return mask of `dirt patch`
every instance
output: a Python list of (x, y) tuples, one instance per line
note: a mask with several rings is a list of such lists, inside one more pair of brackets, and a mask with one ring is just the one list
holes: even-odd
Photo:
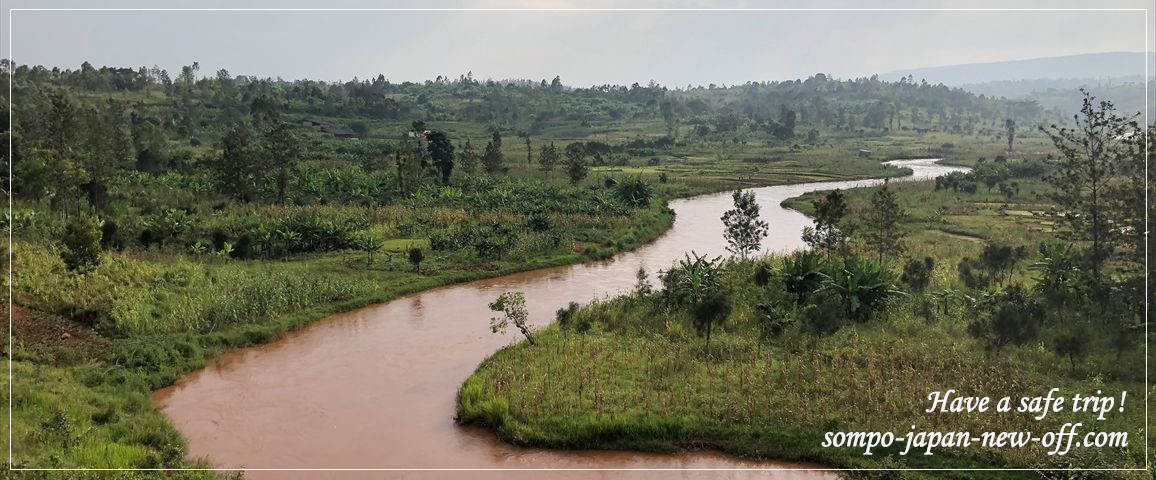
[[(16, 353), (32, 355), (43, 359), (74, 360), (91, 360), (100, 358), (108, 352), (110, 342), (88, 327), (71, 321), (63, 317), (20, 307), (12, 304), (12, 335)], [(7, 350), (7, 342), (3, 348)]]

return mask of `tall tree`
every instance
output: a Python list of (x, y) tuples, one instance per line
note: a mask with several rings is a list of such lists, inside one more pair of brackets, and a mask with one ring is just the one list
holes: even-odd
[(865, 222), (866, 229), (865, 236), (869, 246), (877, 252), (880, 263), (885, 255), (899, 255), (905, 250), (904, 239), (906, 234), (900, 227), (900, 223), (906, 216), (906, 212), (899, 204), (893, 191), (885, 184), (872, 195), (871, 202), (872, 210), (866, 215)]
[(463, 171), (471, 174), (476, 173), (479, 161), (477, 153), (473, 147), (471, 142), (468, 138), (463, 146), (462, 145), (458, 152), (457, 162)]
[(843, 220), (847, 212), (846, 196), (837, 188), (829, 192), (821, 198), (814, 202), (816, 213), (814, 219), (814, 226), (804, 228), (803, 239), (812, 249), (821, 250), (825, 253), (825, 258), (829, 261), (834, 251), (841, 251), (845, 249), (848, 235), (843, 224)]
[(1009, 152), (1013, 151), (1013, 143), (1015, 138), (1016, 130), (1016, 124), (1014, 120), (1010, 118), (1005, 120), (1005, 125), (1008, 147)]
[(243, 125), (238, 125), (224, 135), (220, 144), (220, 153), (209, 160), (209, 166), (213, 173), (220, 191), (242, 201), (246, 202), (254, 200), (259, 186), (263, 183), (267, 170), (262, 160), (264, 156), (257, 151), (257, 147), (253, 143), (249, 129)]
[(492, 174), (501, 172), (504, 159), (503, 154), (501, 149), (502, 145), (502, 139), (499, 132), (495, 130), (492, 135), (491, 139), (487, 144), (482, 159), (482, 164), (486, 173)]
[(572, 183), (578, 183), (588, 175), (588, 169), (586, 163), (586, 148), (581, 142), (572, 142), (565, 147), (567, 174)]
[(757, 251), (760, 247), (762, 239), (766, 237), (768, 232), (768, 224), (759, 218), (760, 208), (752, 191), (736, 190), (732, 194), (734, 208), (725, 212), (721, 218), (724, 225), (724, 237), (728, 243), (727, 250), (745, 259), (748, 255)]
[(550, 174), (559, 161), (559, 151), (553, 142), (543, 146), (539, 150), (539, 169)]
[(1093, 279), (1098, 283), (1102, 276), (1102, 265), (1108, 256), (1114, 235), (1111, 226), (1115, 221), (1109, 193), (1121, 179), (1118, 175), (1121, 160), (1129, 158), (1126, 142), (1131, 136), (1142, 135), (1137, 124), (1116, 114), (1112, 102), (1097, 101), (1085, 90), (1082, 110), (1075, 118), (1076, 127), (1058, 127), (1054, 125), (1042, 129), (1061, 153), (1052, 173), (1045, 179), (1055, 187), (1048, 195), (1058, 208), (1054, 215), (1057, 223), (1069, 227), (1078, 239), (1090, 242), (1089, 258)]
[(454, 147), (446, 134), (441, 131), (433, 131), (427, 137), (427, 145), (429, 153), (435, 167), (440, 174), (441, 181), (445, 185), (449, 184), (452, 171), (454, 167)]
[(289, 181), (290, 174), (299, 162), (300, 150), (298, 140), (285, 122), (275, 122), (264, 134), (261, 147), (265, 157), (264, 164), (270, 166), (276, 170), (275, 179), (276, 198), (279, 203), (285, 203)]
[(417, 191), (427, 164), (427, 150), (420, 138), (411, 138), (405, 137), (397, 146), (394, 152), (398, 178), (399, 192), (403, 194), (408, 194)]

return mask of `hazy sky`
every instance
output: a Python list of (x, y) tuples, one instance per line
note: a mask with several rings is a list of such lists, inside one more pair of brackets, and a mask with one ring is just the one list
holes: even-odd
[[(329, 80), (385, 75), (390, 81), (421, 80), (473, 72), (475, 78), (550, 78), (559, 74), (567, 85), (647, 83), (651, 79), (668, 86), (803, 78), (817, 71), (850, 78), (907, 68), (1111, 51), (1152, 51), (1154, 31), (1145, 32), (1145, 11), (453, 11), (22, 11), (12, 12), (12, 57), (19, 63), (77, 68), (85, 60), (95, 65), (153, 66), (179, 71), (180, 65), (198, 61), (205, 76), (222, 67), (234, 74)], [(776, 2), (636, 1), (454, 1), (450, 2), (290, 1), (99, 1), (3, 0), (2, 25), (6, 31), (11, 8), (263, 8), (272, 7), (419, 8), (494, 7), (533, 8), (717, 8), (721, 7), (760, 8), (1154, 8), (1148, 0), (1073, 1), (780, 1)], [(1148, 29), (1156, 30), (1155, 9), (1148, 12)], [(4, 34), (2, 56), (8, 57), (9, 39)]]

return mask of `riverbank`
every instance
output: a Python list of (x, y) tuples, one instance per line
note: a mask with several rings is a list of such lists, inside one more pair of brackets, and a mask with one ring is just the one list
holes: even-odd
[[(1056, 359), (1043, 341), (994, 355), (970, 334), (975, 312), (945, 293), (963, 289), (954, 276), (957, 261), (978, 254), (984, 243), (1013, 239), (1042, 241), (1035, 218), (993, 213), (981, 219), (973, 218), (993, 209), (987, 192), (974, 195), (934, 190), (930, 183), (900, 182), (892, 187), (911, 216), (901, 227), (912, 232), (910, 258), (936, 257), (927, 294), (916, 292), (896, 298), (869, 322), (847, 324), (833, 334), (816, 334), (796, 325), (765, 342), (762, 337), (763, 305), (774, 298), (783, 285), (762, 287), (754, 279), (761, 264), (777, 272), (784, 260), (771, 256), (728, 266), (724, 280), (731, 303), (730, 313), (711, 337), (709, 351), (685, 310), (672, 307), (661, 294), (635, 292), (583, 307), (567, 320), (568, 330), (554, 324), (535, 335), (536, 345), (522, 343), (503, 349), (486, 360), (460, 388), (457, 409), (459, 422), (489, 428), (506, 442), (537, 447), (576, 449), (632, 449), (668, 452), (707, 447), (744, 457), (809, 461), (840, 468), (1057, 468), (1143, 464), (1142, 441), (1122, 450), (1075, 451), (1060, 460), (1036, 449), (946, 449), (931, 457), (920, 454), (898, 456), (886, 449), (868, 458), (855, 449), (821, 448), (826, 431), (905, 431), (908, 425), (946, 431), (1058, 430), (1064, 422), (1088, 422), (1077, 415), (1061, 415), (1039, 423), (1021, 415), (1003, 419), (980, 416), (929, 416), (922, 413), (927, 392), (949, 387), (962, 391), (1015, 396), (1047, 392), (1052, 386), (1068, 392), (1086, 391), (1090, 375), (1098, 390), (1143, 392), (1134, 367), (1124, 372), (1112, 367), (1114, 354), (1121, 365), (1143, 365), (1142, 350), (1101, 351), (1078, 370), (1056, 370)], [(1133, 409), (1094, 426), (1098, 431), (1133, 431), (1143, 420), (1142, 409)], [(982, 237), (925, 239), (920, 232), (928, 225), (941, 226), (961, 224)], [(936, 472), (950, 478), (1035, 478), (1035, 472)], [(823, 195), (817, 192), (759, 200), (794, 206)], [(852, 212), (862, 210), (873, 189), (849, 191)], [(1020, 264), (1007, 276), (1029, 282), (1028, 264)], [(1040, 185), (1022, 180), (1022, 199), (1028, 201)], [(763, 217), (780, 229), (785, 223), (773, 214)], [(1107, 380), (1097, 370), (1106, 369), (1119, 379)], [(946, 219), (932, 216), (946, 206)]]
[[(631, 234), (614, 231), (602, 232), (606, 239), (572, 252), (523, 260), (490, 262), (480, 268), (451, 268), (433, 275), (435, 267), (418, 274), (400, 267), (387, 255), (386, 267), (349, 269), (357, 254), (324, 255), (272, 262), (191, 261), (159, 255), (109, 254), (102, 269), (74, 286), (59, 288), (62, 277), (52, 271), (56, 253), (31, 244), (16, 243), (16, 301), (26, 312), (15, 326), (17, 342), (14, 352), (14, 448), (17, 465), (97, 465), (119, 467), (205, 465), (200, 462), (187, 463), (185, 442), (167, 419), (150, 404), (149, 393), (215, 361), (223, 353), (270, 342), (326, 317), (436, 287), (603, 258), (639, 247), (666, 232), (674, 218), (664, 205), (670, 195), (689, 196), (706, 193), (707, 186), (691, 187), (671, 185), (640, 221), (624, 224)], [(157, 332), (140, 335), (107, 335), (108, 324), (100, 321), (78, 322), (77, 318), (107, 318), (86, 312), (86, 305), (107, 309), (122, 302), (125, 289), (142, 288), (141, 293), (154, 298), (134, 300), (163, 307), (129, 317), (144, 319), (132, 328), (147, 329), (157, 316), (185, 311), (194, 316), (200, 297), (222, 295), (230, 299), (223, 306), (245, 312), (266, 312), (253, 320), (209, 332)], [(267, 305), (266, 298), (279, 298), (284, 285), (305, 289), (281, 304)], [(228, 291), (230, 284), (243, 285), (257, 274), (272, 279), (234, 293)], [(258, 310), (243, 306), (258, 301), (265, 306)], [(46, 384), (56, 385), (48, 392), (40, 387)], [(227, 289), (219, 294), (209, 293), (219, 288)], [(731, 185), (718, 182), (714, 188)]]

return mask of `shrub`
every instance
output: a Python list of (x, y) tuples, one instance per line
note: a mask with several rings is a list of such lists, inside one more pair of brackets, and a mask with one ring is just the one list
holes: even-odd
[(408, 250), (408, 254), (407, 254), (409, 262), (413, 265), (415, 271), (420, 269), (420, 265), (424, 259), (424, 254), (420, 247), (412, 247)]
[(614, 186), (616, 195), (626, 205), (637, 208), (643, 208), (648, 207), (653, 196), (653, 187), (641, 178), (636, 176), (618, 183)]
[(96, 223), (90, 217), (78, 217), (67, 225), (63, 238), (64, 249), (60, 255), (66, 266), (69, 270), (79, 273), (86, 273), (96, 268), (100, 263), (102, 234)]
[(1022, 345), (1037, 338), (1042, 316), (1042, 310), (1035, 298), (1025, 293), (1024, 289), (1015, 285), (993, 295), (989, 302), (980, 306), (984, 312), (981, 317), (971, 323), (968, 328), (968, 333), (984, 342), (985, 347), (990, 351), (998, 351), (1008, 345)]
[(934, 258), (928, 256), (921, 261), (914, 259), (908, 260), (905, 265), (900, 280), (911, 288), (916, 291), (923, 291), (930, 283), (935, 263)]
[(865, 259), (847, 259), (843, 268), (838, 269), (824, 280), (822, 291), (832, 291), (842, 299), (847, 319), (865, 321), (894, 294), (899, 293), (895, 288), (895, 279), (893, 274), (880, 263)]

